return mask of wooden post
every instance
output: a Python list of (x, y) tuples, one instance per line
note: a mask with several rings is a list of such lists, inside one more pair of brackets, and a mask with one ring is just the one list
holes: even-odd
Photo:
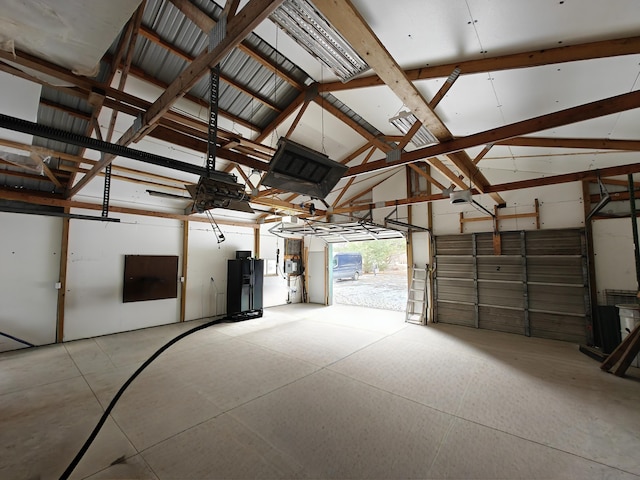
[[(62, 222), (61, 246), (60, 257), (59, 278), (60, 288), (58, 289), (57, 310), (56, 342), (61, 344), (64, 340), (64, 325), (65, 309), (66, 287), (67, 268), (68, 258), (68, 248), (69, 236), (70, 218), (63, 218)], [(65, 207), (64, 211), (65, 215), (70, 213), (70, 208)]]
[(254, 229), (254, 258), (260, 258), (260, 241), (261, 241), (260, 237), (261, 229), (259, 225), (257, 226), (259, 227)]
[[(589, 181), (582, 181), (583, 206), (585, 222), (584, 221), (585, 231), (585, 243), (588, 283), (589, 283), (588, 290), (590, 310), (590, 317), (592, 320), (591, 327), (587, 326), (587, 340), (588, 344), (593, 344), (594, 335), (593, 328), (593, 324), (595, 317), (597, 301), (597, 290), (595, 270), (595, 258), (594, 254), (592, 220), (587, 221), (586, 219), (592, 208), (590, 197)], [(602, 338), (602, 331), (600, 331), (600, 338)], [(536, 208), (538, 207), (536, 199)]]
[(309, 285), (309, 270), (308, 265), (309, 251), (309, 247), (303, 247), (303, 259), (304, 273), (304, 277), (303, 281), (304, 281), (306, 295), (303, 299), (303, 303), (309, 303), (308, 287)]
[(493, 229), (493, 247), (494, 255), (498, 256), (501, 255), (501, 236), (499, 231), (498, 210), (498, 205), (494, 206)]
[[(408, 267), (406, 272), (408, 285), (410, 288), (411, 284), (413, 261), (413, 244), (412, 233), (410, 229), (407, 233), (406, 242), (407, 264)], [(412, 170), (407, 166), (405, 169), (406, 187), (406, 191), (407, 197), (412, 197), (411, 180), (411, 174)], [(409, 224), (413, 224), (412, 211), (412, 206), (408, 204), (407, 209), (408, 214), (407, 223)]]
[(181, 289), (180, 312), (180, 322), (184, 322), (186, 314), (186, 304), (187, 282), (188, 251), (189, 229), (189, 221), (183, 221), (182, 256), (182, 275)]

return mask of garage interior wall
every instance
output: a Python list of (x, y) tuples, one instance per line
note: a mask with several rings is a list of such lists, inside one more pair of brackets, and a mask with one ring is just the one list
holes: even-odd
[[(124, 255), (171, 255), (179, 257), (179, 275), (183, 276), (181, 271), (183, 246), (183, 221), (121, 214), (114, 214), (122, 222), (105, 222), (70, 219), (63, 340), (68, 341), (178, 322), (180, 318), (181, 291), (179, 286), (177, 298), (138, 302), (122, 303)], [(56, 341), (58, 291), (55, 284), (60, 281), (60, 261), (62, 226), (62, 218), (0, 212), (0, 262), (2, 274), (0, 278), (0, 331), (36, 345), (50, 344)], [(226, 241), (218, 245), (211, 227), (202, 222), (189, 222), (187, 280), (185, 320), (224, 315), (226, 311), (227, 260), (234, 258), (236, 250), (254, 250), (254, 228), (223, 226)], [(271, 304), (286, 304), (286, 280), (280, 277), (271, 279), (277, 286), (271, 297)], [(281, 240), (264, 231), (260, 238), (268, 253)], [(25, 345), (0, 336), (0, 351), (21, 348)], [(72, 214), (97, 215), (93, 211), (73, 210)]]
[(211, 226), (205, 223), (197, 222), (189, 222), (189, 237), (185, 320), (190, 320), (226, 314), (227, 270), (227, 260), (235, 258), (237, 250), (254, 251), (254, 229), (229, 226), (222, 226), (226, 241), (218, 244)]
[(260, 225), (259, 236), (260, 234), (260, 258), (264, 260), (265, 270), (265, 274), (263, 286), (263, 303), (264, 307), (268, 307), (282, 305), (287, 302), (287, 292), (288, 294), (287, 280), (283, 275), (282, 266), (284, 251), (284, 239), (272, 235), (268, 230), (274, 226), (274, 223)]
[[(55, 287), (58, 277), (60, 260), (62, 223), (61, 218), (0, 212), (0, 331), (36, 345), (53, 343), (56, 339), (56, 323), (57, 291)], [(0, 351), (11, 350), (25, 346), (20, 343), (0, 335)]]
[(597, 303), (604, 306), (607, 302), (606, 295), (607, 290), (626, 291), (636, 291), (637, 285), (634, 257), (634, 248), (631, 218), (619, 218), (617, 219), (600, 219), (592, 221), (594, 260), (597, 283)]
[(493, 233), (479, 233), (436, 237), (436, 319), (440, 322), (580, 343), (590, 342), (592, 329), (591, 308), (589, 297), (586, 243), (584, 231), (580, 229), (548, 230), (501, 233), (502, 255), (494, 254)]

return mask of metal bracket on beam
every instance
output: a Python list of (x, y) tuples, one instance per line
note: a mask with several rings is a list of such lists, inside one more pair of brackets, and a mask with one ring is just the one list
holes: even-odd
[(401, 157), (401, 150), (397, 148), (393, 148), (386, 152), (386, 162), (389, 163), (397, 161), (399, 161)]

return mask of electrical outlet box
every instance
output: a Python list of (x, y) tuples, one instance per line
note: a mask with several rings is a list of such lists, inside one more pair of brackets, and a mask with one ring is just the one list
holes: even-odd
[(292, 260), (285, 260), (284, 270), (285, 274), (297, 274), (298, 272), (298, 262), (296, 262)]

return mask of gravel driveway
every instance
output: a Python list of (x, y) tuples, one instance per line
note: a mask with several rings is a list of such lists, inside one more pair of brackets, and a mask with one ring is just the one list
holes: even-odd
[(382, 309), (400, 311), (405, 311), (407, 300), (407, 276), (405, 272), (384, 272), (375, 276), (371, 274), (362, 275), (358, 281), (348, 280), (334, 281), (333, 286), (334, 302), (338, 304), (353, 305)]

